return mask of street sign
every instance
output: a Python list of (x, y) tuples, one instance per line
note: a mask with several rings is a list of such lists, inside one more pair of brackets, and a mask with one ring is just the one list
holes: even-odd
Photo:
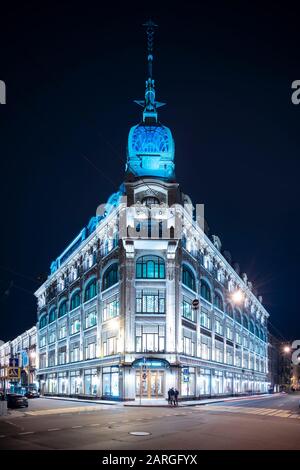
[(189, 368), (183, 368), (183, 375), (189, 375), (190, 373)]
[(11, 379), (20, 379), (20, 373), (21, 369), (17, 367), (8, 367), (7, 374), (8, 378)]
[(192, 305), (194, 309), (197, 309), (199, 306), (199, 300), (198, 299), (194, 299), (192, 302)]
[(19, 366), (19, 362), (18, 358), (10, 358), (9, 361), (9, 367), (17, 367)]
[(184, 382), (189, 382), (190, 378), (189, 375), (185, 375), (184, 378), (183, 376)]

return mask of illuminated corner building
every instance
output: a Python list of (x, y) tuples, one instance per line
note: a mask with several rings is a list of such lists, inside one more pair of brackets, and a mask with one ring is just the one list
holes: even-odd
[[(141, 122), (131, 128), (129, 133), (125, 181), (110, 198), (103, 214), (95, 216), (68, 247), (51, 265), (51, 273), (46, 281), (36, 292), (38, 303), (38, 372), (41, 390), (46, 394), (94, 397), (125, 400), (135, 400), (141, 393), (145, 397), (166, 397), (169, 386), (177, 387), (181, 397), (192, 397), (263, 391), (267, 389), (267, 313), (244, 274), (242, 278), (221, 253), (221, 242), (215, 235), (211, 241), (194, 218), (190, 198), (182, 192), (175, 178), (175, 147), (171, 131), (158, 121), (158, 107), (164, 105), (155, 100), (155, 86), (152, 74), (154, 24), (147, 22), (148, 48), (148, 76), (144, 101), (136, 101), (143, 109)], [(182, 231), (176, 229), (176, 219), (183, 221)], [(240, 298), (232, 295), (241, 292)]]

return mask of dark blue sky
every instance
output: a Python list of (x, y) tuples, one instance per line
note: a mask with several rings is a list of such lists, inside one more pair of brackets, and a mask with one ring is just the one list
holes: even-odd
[(271, 320), (284, 337), (293, 339), (300, 336), (298, 305), (299, 223), (299, 129), (300, 107), (291, 103), (291, 82), (300, 78), (298, 11), (279, 2), (263, 9), (260, 2), (241, 2), (233, 7), (226, 1), (207, 6), (187, 1), (176, 7), (173, 2), (151, 2), (152, 7), (146, 8), (144, 3), (125, 2), (76, 4), (69, 0), (54, 3), (26, 2), (26, 6), (1, 6), (1, 45), (0, 78), (7, 84), (7, 104), (0, 107), (1, 202), (2, 211), (0, 279), (1, 339), (13, 338), (36, 322), (35, 300), (32, 294), (39, 284), (37, 277), (49, 272), (50, 262), (57, 257), (96, 211), (98, 204), (103, 203), (123, 180), (128, 129), (140, 120), (140, 109), (132, 101), (143, 97), (146, 74), (145, 37), (141, 25), (150, 15), (159, 25), (155, 40), (154, 77), (156, 81), (158, 99), (169, 104), (160, 111), (160, 120), (171, 128), (175, 139), (177, 179), (195, 203), (204, 203), (206, 216), (212, 233), (217, 234), (263, 297), (265, 306), (271, 315)]

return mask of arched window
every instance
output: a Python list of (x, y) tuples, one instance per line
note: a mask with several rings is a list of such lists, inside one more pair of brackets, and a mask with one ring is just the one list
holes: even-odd
[(105, 290), (117, 283), (119, 280), (118, 269), (118, 265), (119, 264), (115, 263), (110, 266), (107, 269), (104, 274), (102, 284), (102, 290)]
[(248, 319), (244, 314), (243, 317), (243, 326), (247, 329), (249, 329), (249, 324)]
[(56, 309), (54, 308), (52, 308), (49, 314), (49, 323), (53, 323), (56, 319)]
[(233, 310), (231, 305), (229, 304), (227, 304), (226, 311), (227, 315), (231, 317), (232, 319), (233, 317)]
[(40, 329), (46, 326), (47, 324), (47, 316), (46, 314), (44, 315), (40, 318), (39, 325)]
[(77, 291), (72, 294), (70, 304), (70, 309), (72, 310), (76, 308), (80, 305), (80, 291)]
[(223, 311), (223, 300), (220, 294), (219, 293), (215, 293), (214, 298), (214, 305), (219, 309)]
[(250, 320), (249, 325), (249, 331), (254, 334), (254, 324), (252, 320)]
[(63, 301), (62, 301), (59, 307), (58, 312), (58, 318), (62, 317), (63, 316), (67, 313), (67, 301), (65, 300)]
[(96, 296), (97, 292), (96, 284), (96, 280), (94, 277), (91, 281), (90, 280), (86, 286), (84, 294), (84, 302), (85, 302), (91, 299)]
[(208, 285), (205, 281), (201, 280), (201, 296), (209, 302), (211, 302), (211, 291), (209, 286)]
[(239, 310), (235, 309), (235, 320), (240, 324), (242, 324), (241, 313), (240, 314)]
[(158, 256), (149, 255), (147, 256), (142, 256), (137, 259), (136, 266), (136, 278), (151, 279), (165, 279), (165, 264), (164, 259)]
[(255, 335), (258, 337), (260, 337), (260, 332), (256, 324), (255, 327)]
[(195, 277), (193, 273), (188, 267), (184, 265), (183, 267), (182, 274), (182, 283), (189, 288), (194, 291), (196, 291), (196, 284)]

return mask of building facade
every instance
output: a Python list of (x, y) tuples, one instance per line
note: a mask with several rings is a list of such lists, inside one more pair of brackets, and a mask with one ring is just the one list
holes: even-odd
[[(12, 340), (7, 342), (0, 342), (0, 389), (12, 392), (20, 392), (22, 388), (30, 386), (37, 386), (38, 384), (36, 380), (36, 354), (37, 334), (36, 327), (34, 326)], [(17, 359), (20, 370), (20, 377), (18, 380), (5, 378), (7, 375), (7, 369), (9, 366), (11, 359)]]
[(95, 397), (124, 400), (133, 400), (139, 397), (165, 397), (170, 386), (177, 387), (181, 397), (193, 397), (266, 391), (268, 387), (267, 334), (268, 313), (255, 295), (246, 275), (241, 277), (222, 254), (220, 239), (215, 235), (211, 241), (202, 228), (201, 216), (195, 216), (191, 199), (183, 193), (175, 177), (175, 144), (170, 129), (160, 123), (157, 109), (164, 104), (156, 101), (154, 81), (152, 77), (152, 47), (153, 25), (148, 23), (148, 76), (144, 101), (136, 101), (143, 109), (141, 122), (129, 130), (125, 181), (103, 207), (99, 206), (96, 214), (68, 247), (51, 265), (51, 272), (48, 278), (35, 293), (38, 303), (37, 321), (38, 339), (38, 376), (43, 394)]

